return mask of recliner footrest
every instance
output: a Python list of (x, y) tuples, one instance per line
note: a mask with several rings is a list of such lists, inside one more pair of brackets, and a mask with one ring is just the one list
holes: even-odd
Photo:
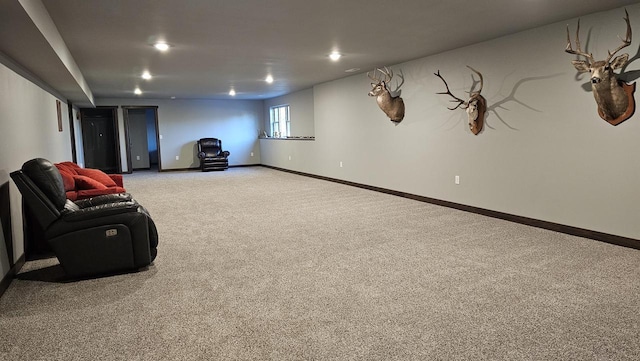
[(72, 232), (49, 240), (51, 246), (66, 274), (72, 277), (94, 274), (98, 274), (133, 269), (135, 266), (133, 254), (133, 248), (129, 228), (124, 225), (106, 225)]

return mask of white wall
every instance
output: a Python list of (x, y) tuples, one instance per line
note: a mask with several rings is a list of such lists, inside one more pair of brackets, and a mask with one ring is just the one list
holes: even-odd
[[(230, 151), (229, 165), (260, 164), (260, 153), (257, 137), (263, 123), (263, 101), (235, 100), (178, 100), (150, 99), (95, 99), (98, 106), (112, 106), (135, 105), (158, 106), (158, 130), (162, 138), (159, 144), (161, 166), (163, 170), (195, 168), (199, 166), (196, 142), (199, 138), (210, 137), (216, 137), (222, 140), (223, 149)], [(124, 127), (122, 119), (122, 109), (118, 109), (118, 113), (120, 124), (123, 171), (126, 171), (126, 158), (124, 136)]]
[[(365, 73), (315, 86), (313, 90), (315, 141), (260, 140), (263, 164), (365, 184), (615, 235), (640, 239), (640, 193), (636, 190), (640, 181), (640, 141), (640, 114), (615, 127), (598, 117), (592, 93), (582, 88), (588, 81), (587, 76), (577, 76), (570, 61), (575, 58), (563, 51), (566, 45), (565, 26), (570, 23), (574, 32), (577, 18), (440, 54), (392, 66), (396, 74), (402, 69), (405, 79), (402, 94), (406, 107), (406, 117), (399, 125), (393, 125), (368, 95), (370, 82)], [(448, 111), (450, 97), (434, 94), (444, 90), (444, 85), (433, 73), (439, 69), (454, 93), (461, 97), (470, 89), (472, 72), (466, 68), (467, 64), (482, 72), (485, 80), (483, 94), (487, 99), (489, 109), (483, 131), (475, 137), (468, 129), (466, 115), (462, 110)], [(581, 19), (583, 42), (598, 60), (604, 59), (608, 48), (615, 48), (619, 42), (616, 34), (624, 34), (623, 8), (589, 15)], [(627, 7), (633, 24), (640, 24), (640, 4)], [(307, 106), (308, 101), (290, 101), (291, 112)], [(632, 57), (638, 53), (640, 41), (636, 40), (626, 49)], [(640, 60), (628, 65), (627, 72), (640, 69)], [(460, 175), (461, 185), (454, 185), (454, 175)]]
[(292, 136), (314, 136), (315, 132), (314, 119), (313, 87), (305, 90), (270, 99), (264, 101), (264, 124), (261, 130), (266, 130), (268, 135), (270, 132), (270, 108), (274, 106), (295, 104), (295, 107), (290, 107), (290, 113), (291, 127), (290, 131)]
[[(38, 157), (46, 158), (53, 162), (71, 160), (71, 146), (67, 104), (62, 102), (62, 115), (63, 131), (59, 133), (56, 108), (56, 98), (41, 88), (4, 65), (0, 63), (0, 185), (9, 183), (10, 199), (11, 224), (13, 243), (13, 259), (17, 260), (24, 252), (21, 195), (11, 180), (8, 173), (20, 169), (23, 163), (30, 159)], [(7, 274), (11, 266), (4, 242), (0, 246), (0, 278)]]

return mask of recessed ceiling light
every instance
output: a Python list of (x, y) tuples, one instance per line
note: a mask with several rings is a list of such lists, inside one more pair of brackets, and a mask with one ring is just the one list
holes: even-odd
[(136, 88), (134, 91), (135, 94), (138, 95), (142, 94), (142, 92), (140, 88)]
[(329, 57), (332, 61), (336, 61), (340, 59), (342, 55), (338, 52), (336, 50), (329, 55)]
[(269, 83), (273, 83), (274, 79), (272, 76), (273, 75), (268, 75), (265, 79), (266, 82)]
[(175, 96), (171, 96), (170, 100), (171, 98), (173, 100), (177, 98)]
[(142, 78), (146, 80), (150, 80), (152, 78), (151, 74), (147, 71), (145, 71), (144, 73), (143, 71)]
[(235, 96), (236, 95), (236, 91), (233, 89), (232, 88), (229, 92), (230, 97), (231, 96)]
[(163, 42), (158, 42), (154, 44), (154, 46), (155, 48), (161, 51), (166, 51), (168, 50), (170, 46), (167, 43)]

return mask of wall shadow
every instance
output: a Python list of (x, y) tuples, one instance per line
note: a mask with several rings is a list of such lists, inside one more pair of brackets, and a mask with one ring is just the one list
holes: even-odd
[(621, 69), (620, 74), (618, 78), (628, 83), (635, 82), (640, 76), (640, 70), (636, 70), (628, 71), (626, 70), (629, 65), (636, 60), (640, 59), (640, 43), (635, 53), (627, 62)]
[(516, 82), (507, 96), (497, 101), (491, 101), (487, 100), (487, 115), (485, 119), (485, 126), (491, 129), (495, 129), (487, 121), (490, 116), (489, 114), (492, 113), (508, 128), (514, 130), (519, 130), (512, 126), (503, 118), (498, 110), (505, 111), (510, 111), (505, 104), (512, 102), (516, 103), (526, 108), (535, 112), (542, 112), (542, 111), (531, 106), (516, 97), (517, 91), (522, 85), (528, 82), (548, 79), (560, 76), (562, 73), (551, 74), (551, 75), (532, 77), (523, 78)]
[(200, 158), (198, 158), (198, 154), (199, 150), (197, 140), (194, 144), (193, 142), (193, 152), (194, 156), (193, 161), (190, 166), (190, 168), (199, 168), (200, 166)]

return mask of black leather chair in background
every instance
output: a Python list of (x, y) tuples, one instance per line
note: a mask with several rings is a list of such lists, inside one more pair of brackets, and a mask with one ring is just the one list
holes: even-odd
[(228, 169), (228, 157), (231, 152), (222, 150), (222, 141), (216, 138), (202, 138), (197, 141), (198, 147), (198, 157), (200, 160), (200, 167), (202, 171), (217, 170), (223, 170)]
[(57, 168), (46, 159), (38, 158), (25, 162), (21, 169), (10, 174), (23, 197), (23, 201), (44, 231), (44, 236), (58, 259), (67, 276), (72, 278), (139, 269), (149, 265), (156, 258), (158, 239), (157, 230), (147, 211), (128, 194), (110, 194), (81, 200), (74, 202), (67, 199), (62, 178)]

